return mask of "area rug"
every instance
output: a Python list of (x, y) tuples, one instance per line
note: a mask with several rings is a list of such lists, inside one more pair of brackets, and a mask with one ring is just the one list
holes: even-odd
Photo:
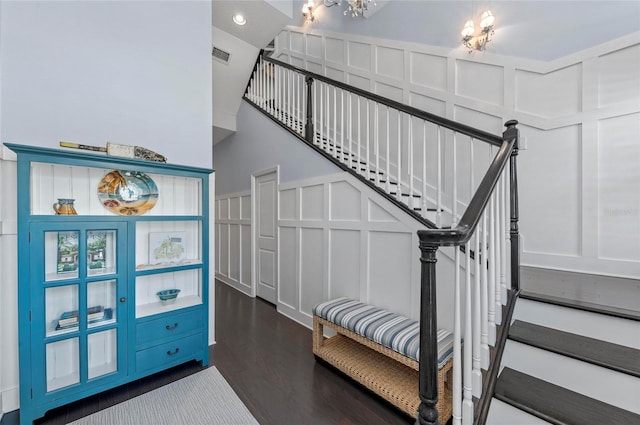
[(210, 367), (204, 370), (169, 384), (70, 423), (69, 425), (259, 425), (256, 420), (215, 367)]

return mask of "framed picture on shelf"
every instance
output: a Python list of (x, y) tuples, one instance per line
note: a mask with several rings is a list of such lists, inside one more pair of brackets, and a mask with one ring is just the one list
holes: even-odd
[(57, 273), (67, 273), (76, 272), (78, 269), (78, 232), (74, 231), (69, 232), (58, 232), (57, 259)]
[(185, 232), (149, 232), (149, 265), (178, 263), (186, 258)]
[(87, 234), (87, 264), (89, 269), (94, 270), (106, 269), (107, 236), (107, 232), (93, 231), (89, 231)]

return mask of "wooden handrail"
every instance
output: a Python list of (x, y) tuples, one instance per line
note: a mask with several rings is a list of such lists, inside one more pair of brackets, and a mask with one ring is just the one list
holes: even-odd
[(315, 80), (322, 81), (359, 96), (398, 110), (457, 132), (485, 142), (495, 146), (501, 146), (503, 141), (501, 137), (430, 113), (402, 103), (377, 95), (339, 81), (314, 73), (267, 56), (262, 56), (263, 60), (297, 72)]

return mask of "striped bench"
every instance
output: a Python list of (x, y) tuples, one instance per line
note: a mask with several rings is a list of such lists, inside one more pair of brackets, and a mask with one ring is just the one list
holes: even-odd
[[(317, 304), (313, 309), (313, 352), (316, 357), (328, 363), (380, 396), (415, 419), (420, 402), (418, 394), (419, 324), (415, 321), (380, 308), (347, 298), (340, 298)], [(452, 367), (453, 335), (446, 330), (438, 330), (438, 373), (439, 396), (437, 407), (441, 423), (447, 422), (451, 416), (451, 403), (452, 395), (449, 376)], [(337, 334), (329, 338), (324, 338), (324, 326), (333, 329)]]

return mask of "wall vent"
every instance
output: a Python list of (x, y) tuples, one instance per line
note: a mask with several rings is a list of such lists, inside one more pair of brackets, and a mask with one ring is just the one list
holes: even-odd
[(213, 45), (212, 54), (213, 58), (223, 63), (228, 64), (230, 56), (230, 53), (223, 50), (214, 46)]

